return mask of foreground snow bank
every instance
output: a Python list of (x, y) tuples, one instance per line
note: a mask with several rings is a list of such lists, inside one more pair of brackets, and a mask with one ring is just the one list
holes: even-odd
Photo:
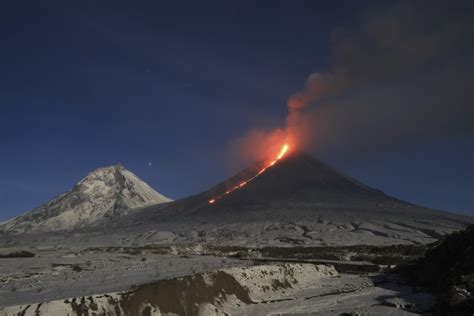
[(306, 264), (295, 264), (291, 263), (238, 268), (221, 269), (210, 272), (161, 281), (139, 287), (131, 292), (124, 292), (73, 298), (36, 304), (11, 306), (0, 310), (1, 315), (81, 315), (85, 313), (135, 315), (159, 315), (168, 314), (189, 315), (202, 314), (200, 315), (220, 314), (221, 306), (235, 306), (256, 304), (269, 301), (283, 300), (304, 289), (318, 287), (322, 278), (330, 278), (339, 275), (333, 266)]

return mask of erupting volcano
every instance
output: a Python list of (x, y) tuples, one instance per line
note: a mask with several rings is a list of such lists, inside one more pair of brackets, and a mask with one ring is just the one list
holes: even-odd
[(286, 142), (281, 148), (276, 158), (268, 163), (262, 168), (252, 177), (246, 180), (241, 181), (241, 182), (230, 189), (226, 191), (222, 194), (215, 197), (209, 200), (209, 203), (212, 204), (216, 202), (219, 199), (229, 194), (238, 189), (243, 187), (250, 182), (266, 171), (266, 170), (272, 166), (285, 156), (289, 149), (289, 146)]

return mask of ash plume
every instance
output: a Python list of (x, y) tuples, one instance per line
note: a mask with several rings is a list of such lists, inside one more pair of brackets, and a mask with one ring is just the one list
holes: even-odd
[[(361, 153), (404, 145), (422, 140), (430, 140), (435, 138), (472, 135), (474, 128), (474, 94), (471, 86), (474, 81), (474, 43), (471, 38), (474, 30), (474, 5), (468, 1), (458, 1), (454, 3), (438, 1), (399, 2), (389, 8), (372, 10), (359, 19), (358, 28), (335, 30), (332, 35), (332, 67), (328, 70), (312, 73), (301, 90), (290, 96), (288, 103), (288, 114), (285, 127), (278, 131), (279, 136), (283, 134), (300, 149), (315, 149), (326, 151), (355, 151)], [(237, 142), (241, 148), (254, 141), (258, 133), (261, 144), (276, 138), (274, 132), (254, 131)]]

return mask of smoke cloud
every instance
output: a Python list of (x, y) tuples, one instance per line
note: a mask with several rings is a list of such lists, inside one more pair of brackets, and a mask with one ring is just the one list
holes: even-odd
[(454, 4), (444, 1), (414, 1), (398, 3), (387, 9), (368, 12), (361, 18), (355, 31), (335, 30), (332, 35), (332, 67), (328, 70), (311, 74), (302, 89), (289, 97), (286, 126), (280, 130), (267, 132), (254, 131), (236, 142), (240, 149), (252, 148), (251, 143), (268, 144), (272, 148), (281, 144), (283, 139), (287, 139), (299, 149), (304, 150), (316, 148), (327, 151), (355, 151), (362, 153), (405, 144), (442, 137), (473, 135), (474, 129), (474, 93), (471, 86), (474, 81), (474, 42), (471, 38), (474, 30), (474, 5), (469, 1), (458, 1)]

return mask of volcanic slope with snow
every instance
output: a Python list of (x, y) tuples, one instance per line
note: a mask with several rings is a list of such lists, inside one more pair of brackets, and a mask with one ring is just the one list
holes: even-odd
[[(218, 244), (258, 246), (267, 245), (281, 246), (296, 245), (345, 245), (368, 244), (382, 245), (387, 244), (423, 244), (433, 242), (446, 234), (463, 228), (474, 221), (471, 217), (421, 207), (386, 195), (380, 191), (369, 187), (337, 171), (305, 153), (294, 152), (286, 156), (250, 182), (229, 194), (224, 193), (257, 174), (263, 165), (258, 164), (241, 172), (225, 181), (202, 193), (170, 203), (144, 208), (115, 222), (116, 228), (128, 233), (130, 242), (164, 242), (197, 241)], [(139, 241), (144, 235), (148, 236), (146, 240)], [(152, 235), (161, 236), (154, 241)], [(213, 202), (216, 196), (221, 197)]]
[(2, 224), (0, 228), (0, 232), (10, 234), (70, 231), (81, 228), (93, 226), (99, 223), (105, 223), (113, 221), (137, 208), (171, 201), (170, 199), (157, 192), (131, 172), (125, 169), (121, 164), (108, 167), (100, 168), (93, 171), (75, 185), (71, 190), (27, 213)]

